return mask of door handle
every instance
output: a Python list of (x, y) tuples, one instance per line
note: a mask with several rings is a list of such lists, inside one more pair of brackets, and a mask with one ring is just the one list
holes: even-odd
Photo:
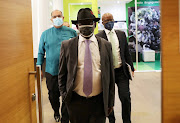
[[(36, 71), (29, 71), (29, 75), (34, 74), (32, 75), (36, 75), (37, 81), (37, 91), (38, 95), (37, 93), (38, 99), (38, 103), (39, 117), (39, 123), (43, 123), (43, 118), (42, 103), (42, 95), (41, 91), (42, 93), (41, 88), (42, 88), (41, 85), (41, 66), (39, 65), (36, 66)], [(36, 94), (33, 93), (31, 99), (32, 97), (32, 101), (35, 101), (36, 99)]]
[(34, 71), (30, 71), (29, 74), (36, 74), (38, 72)]
[(32, 95), (32, 101), (35, 101), (36, 99), (36, 94), (34, 92)]

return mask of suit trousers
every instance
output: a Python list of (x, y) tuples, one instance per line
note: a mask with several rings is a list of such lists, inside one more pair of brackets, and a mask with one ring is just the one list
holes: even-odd
[[(52, 107), (54, 111), (54, 115), (56, 116), (60, 116), (59, 112), (60, 104), (60, 94), (58, 86), (58, 76), (53, 76), (50, 74), (46, 72), (45, 74), (46, 78), (46, 83), (48, 90), (49, 99)], [(61, 113), (62, 117), (61, 119), (61, 123), (69, 123), (69, 117), (66, 106), (64, 105), (66, 104), (62, 104)]]
[[(130, 95), (129, 80), (125, 74), (124, 75), (123, 67), (121, 67), (116, 69), (115, 70), (115, 82), (118, 88), (118, 92), (119, 98), (121, 102), (122, 110), (122, 115), (123, 123), (131, 123), (131, 99)], [(115, 123), (114, 109), (109, 116), (108, 115), (109, 121), (111, 123)]]
[(70, 120), (71, 123), (105, 123), (106, 118), (104, 110), (103, 97), (103, 93), (99, 94), (100, 95), (94, 96), (89, 98), (83, 97), (74, 92), (73, 92), (71, 101), (69, 102), (71, 103), (66, 103), (67, 105), (67, 109), (69, 114)]

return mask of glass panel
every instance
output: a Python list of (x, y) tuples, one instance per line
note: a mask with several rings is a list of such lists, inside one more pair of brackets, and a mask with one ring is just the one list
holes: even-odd
[(161, 33), (160, 26), (160, 14), (159, 1), (147, 1), (139, 0), (137, 3), (137, 15), (138, 19), (137, 22), (137, 26), (138, 30), (137, 30), (138, 50), (138, 70), (136, 67), (135, 59), (136, 55), (134, 52), (136, 51), (136, 36), (135, 9), (134, 1), (131, 2), (127, 4), (128, 8), (128, 21), (129, 41), (129, 45), (132, 56), (134, 63), (134, 65), (137, 70), (140, 71), (148, 71), (161, 70), (160, 55), (160, 31)]

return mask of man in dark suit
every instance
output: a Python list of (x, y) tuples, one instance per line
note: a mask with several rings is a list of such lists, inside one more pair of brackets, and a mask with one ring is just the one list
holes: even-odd
[(108, 116), (113, 109), (114, 103), (115, 90), (114, 73), (112, 53), (112, 48), (110, 43), (104, 39), (94, 35), (93, 31), (94, 33), (95, 23), (100, 20), (94, 16), (90, 8), (86, 8), (84, 9), (80, 9), (77, 17), (77, 21), (72, 21), (72, 23), (77, 25), (80, 35), (67, 41), (63, 41), (61, 47), (59, 69), (59, 73), (58, 77), (59, 85), (60, 92), (65, 103), (68, 111), (71, 123), (105, 123), (106, 116)]
[[(117, 84), (119, 97), (122, 104), (122, 115), (123, 123), (131, 123), (131, 100), (130, 95), (129, 82), (130, 76), (127, 64), (129, 64), (130, 65), (133, 72), (132, 74), (134, 75), (134, 70), (133, 63), (130, 56), (127, 41), (126, 36), (124, 32), (118, 30), (114, 30), (113, 28), (114, 24), (114, 20), (112, 14), (108, 13), (104, 13), (102, 17), (102, 22), (105, 28), (106, 29), (96, 35), (97, 36), (101, 37), (111, 42), (112, 46), (113, 57), (113, 61), (115, 76), (115, 83)], [(113, 110), (112, 113), (108, 116), (110, 123), (115, 123), (115, 119), (114, 112)]]

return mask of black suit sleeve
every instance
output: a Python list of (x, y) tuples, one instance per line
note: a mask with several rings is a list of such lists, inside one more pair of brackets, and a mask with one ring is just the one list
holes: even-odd
[(110, 45), (109, 51), (109, 55), (110, 65), (109, 63), (110, 67), (110, 78), (109, 93), (109, 102), (108, 107), (110, 108), (114, 106), (115, 94), (115, 80), (114, 71), (113, 62), (112, 51), (112, 47), (110, 43), (109, 47)]
[(124, 31), (123, 34), (123, 39), (125, 42), (125, 60), (131, 67), (132, 71), (134, 71), (133, 63), (132, 60), (131, 56), (129, 52), (129, 49), (126, 36)]
[(65, 96), (67, 92), (66, 91), (67, 74), (67, 67), (65, 54), (64, 45), (62, 41), (60, 54), (59, 63), (59, 68), (58, 81), (60, 93), (60, 95), (61, 93), (63, 100)]

